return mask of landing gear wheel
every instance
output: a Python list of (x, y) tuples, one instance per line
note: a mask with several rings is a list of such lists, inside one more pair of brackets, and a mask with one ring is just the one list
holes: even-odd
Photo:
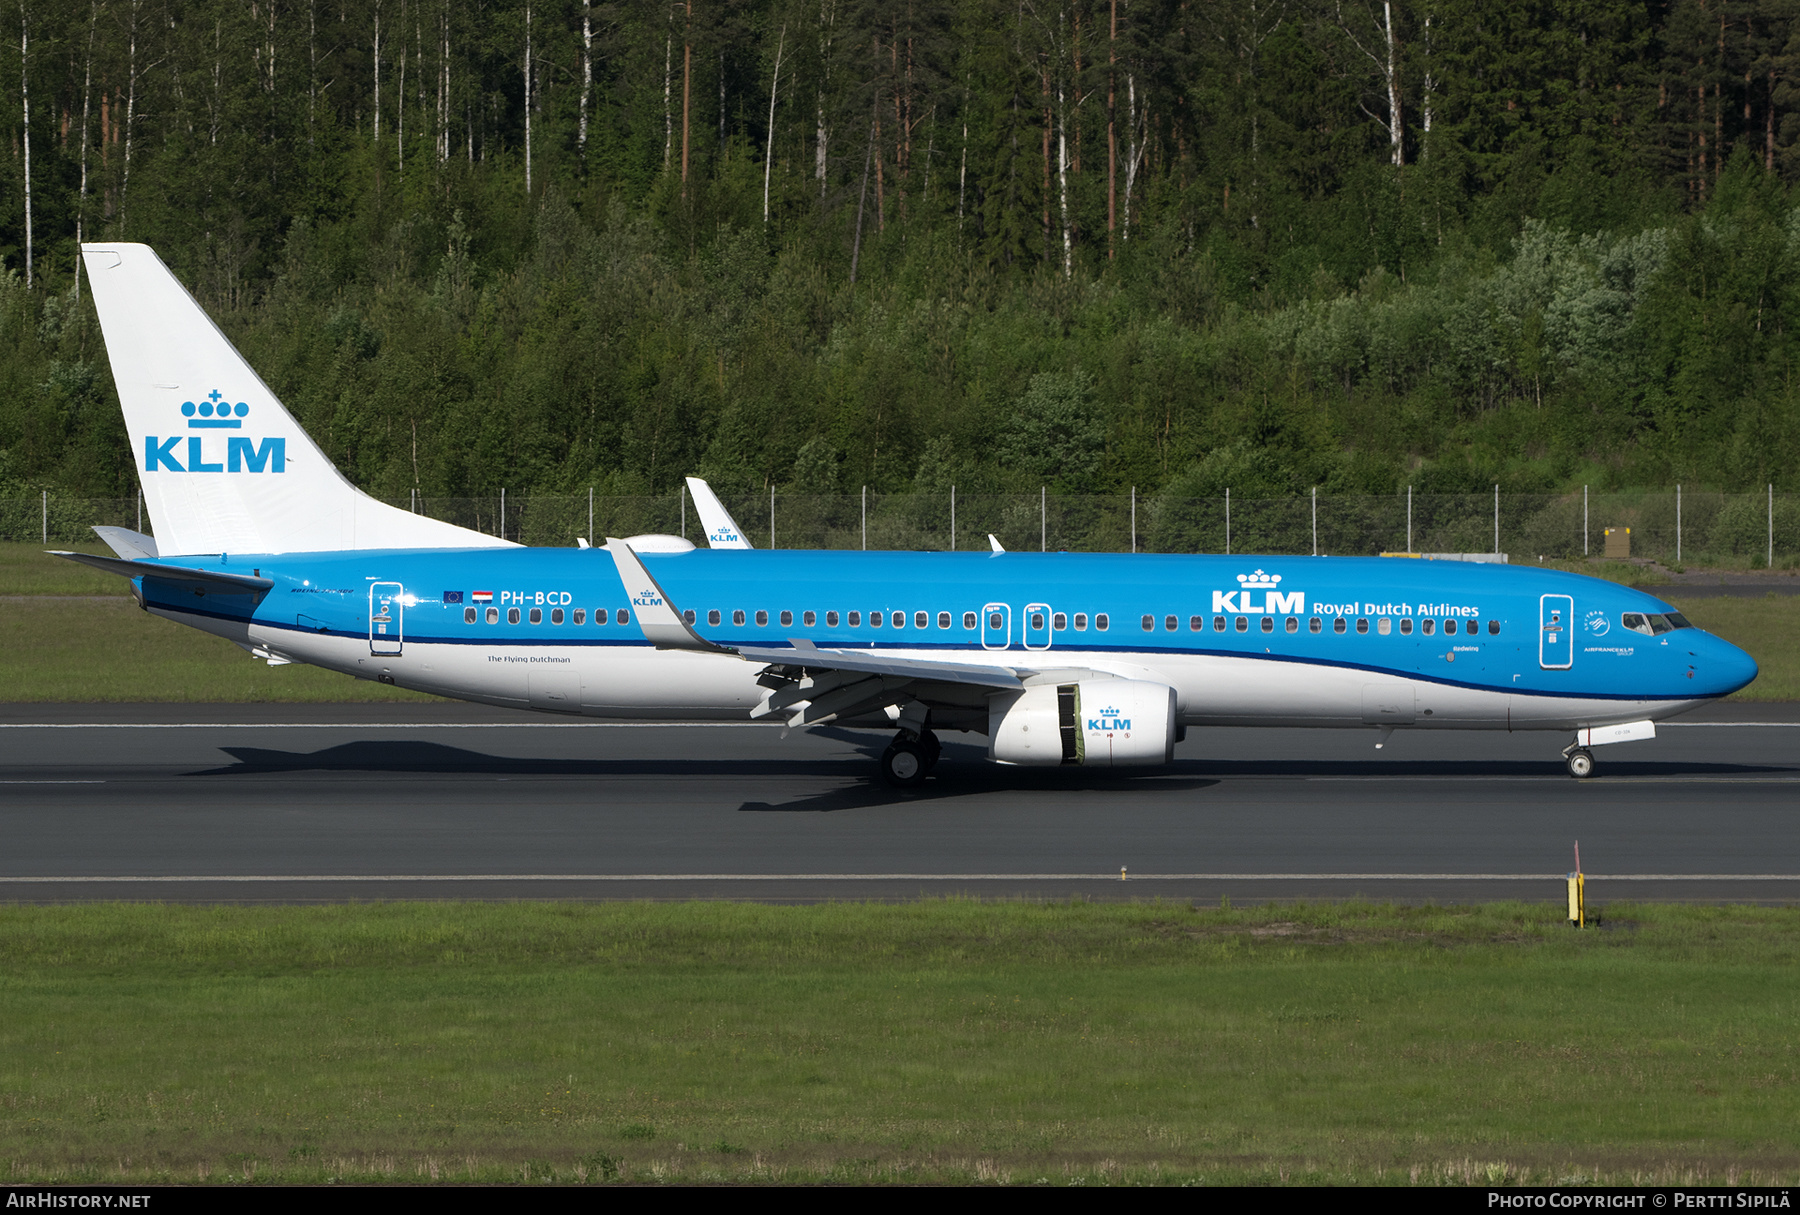
[(1583, 749), (1576, 749), (1569, 753), (1566, 760), (1568, 769), (1571, 776), (1578, 779), (1584, 779), (1592, 775), (1595, 764), (1594, 757), (1590, 751)]
[(929, 730), (925, 730), (920, 734), (919, 745), (923, 748), (927, 772), (933, 770), (941, 757), (942, 746), (935, 733)]
[(930, 767), (928, 750), (919, 743), (897, 738), (884, 752), (880, 760), (880, 772), (886, 783), (896, 788), (915, 788), (922, 784)]

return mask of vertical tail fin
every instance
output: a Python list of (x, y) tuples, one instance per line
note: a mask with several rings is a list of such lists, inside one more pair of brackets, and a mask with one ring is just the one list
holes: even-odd
[(84, 244), (83, 256), (159, 551), (163, 556), (223, 552), (266, 553), (391, 548), (501, 547), (509, 542), (377, 502), (346, 481), (160, 259), (145, 244)]
[(708, 547), (715, 549), (750, 549), (754, 547), (704, 478), (686, 477), (686, 482), (706, 532)]

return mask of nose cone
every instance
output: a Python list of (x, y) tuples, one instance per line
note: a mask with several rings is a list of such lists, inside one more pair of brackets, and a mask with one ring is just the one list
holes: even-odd
[(1758, 676), (1758, 664), (1748, 653), (1731, 643), (1712, 635), (1704, 635), (1698, 639), (1702, 644), (1690, 647), (1694, 652), (1695, 679), (1706, 695), (1715, 696), (1729, 695), (1748, 685)]

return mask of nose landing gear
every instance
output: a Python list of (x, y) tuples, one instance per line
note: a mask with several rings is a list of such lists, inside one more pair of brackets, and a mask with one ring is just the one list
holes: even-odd
[(941, 745), (933, 732), (926, 729), (919, 731), (902, 730), (883, 752), (879, 764), (881, 776), (886, 783), (895, 788), (915, 788), (921, 785), (938, 760), (941, 753)]
[(1594, 757), (1591, 751), (1577, 745), (1573, 745), (1563, 753), (1570, 776), (1579, 779), (1584, 779), (1592, 775), (1595, 765)]

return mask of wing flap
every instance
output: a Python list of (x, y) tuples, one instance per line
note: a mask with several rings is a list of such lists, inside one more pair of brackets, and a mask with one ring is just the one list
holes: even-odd
[(924, 681), (958, 683), (1007, 689), (1018, 689), (1024, 686), (1019, 674), (1007, 667), (948, 662), (895, 655), (876, 651), (821, 649), (805, 639), (791, 639), (789, 648), (744, 646), (737, 648), (738, 655), (748, 661), (776, 666), (795, 667), (810, 671), (849, 671)]

